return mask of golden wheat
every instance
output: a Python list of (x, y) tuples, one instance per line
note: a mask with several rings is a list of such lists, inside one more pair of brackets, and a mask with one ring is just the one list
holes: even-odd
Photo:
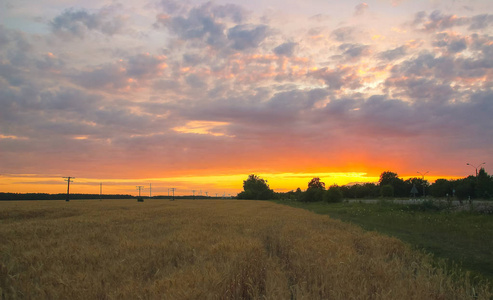
[(396, 239), (364, 231), (357, 227), (299, 209), (260, 201), (187, 201), (145, 200), (144, 204), (130, 200), (107, 200), (103, 201), (72, 201), (0, 202), (0, 293), (4, 299), (303, 299), (488, 299), (492, 297), (490, 286), (482, 285), (472, 286), (466, 278), (455, 282), (443, 270), (433, 266), (429, 257), (414, 251)]

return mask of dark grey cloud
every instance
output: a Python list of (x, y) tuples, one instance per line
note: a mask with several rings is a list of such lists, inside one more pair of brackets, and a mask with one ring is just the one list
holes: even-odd
[(398, 80), (386, 80), (386, 86), (394, 88), (393, 95), (404, 98), (410, 98), (416, 101), (439, 101), (436, 103), (443, 103), (455, 98), (453, 97), (459, 95), (453, 90), (448, 82), (444, 82), (430, 78), (411, 77)]
[(10, 32), (11, 31), (6, 30), (4, 26), (0, 24), (0, 49), (6, 47), (7, 45), (12, 39)]
[(407, 53), (407, 51), (408, 47), (404, 45), (399, 47), (381, 52), (378, 55), (379, 58), (385, 60), (390, 61), (398, 59), (404, 57)]
[(106, 7), (95, 13), (91, 13), (84, 9), (74, 9), (74, 8), (66, 10), (61, 14), (55, 17), (50, 23), (50, 25), (54, 33), (64, 37), (68, 37), (72, 36), (80, 38), (84, 38), (88, 32), (95, 31), (110, 36), (121, 32), (125, 24), (124, 19), (118, 16), (113, 16), (112, 11), (118, 7)]
[(360, 16), (364, 14), (369, 8), (368, 4), (364, 3), (361, 3), (355, 6), (354, 16)]
[(65, 60), (62, 59), (51, 54), (45, 54), (44, 56), (37, 59), (35, 63), (37, 68), (44, 71), (60, 72), (65, 68), (66, 64)]
[(470, 30), (474, 30), (483, 29), (489, 27), (492, 23), (493, 25), (493, 15), (489, 14), (480, 14), (482, 15), (477, 15), (472, 17), (470, 21), (469, 31)]
[(92, 69), (93, 70), (79, 72), (71, 76), (72, 80), (76, 83), (83, 87), (91, 89), (101, 89), (105, 88), (114, 89), (119, 89), (123, 88), (128, 85), (127, 78), (124, 72), (122, 72), (122, 66), (115, 64), (104, 64)]
[(228, 27), (226, 21), (231, 21), (235, 24), (240, 24), (248, 19), (248, 13), (242, 7), (233, 4), (217, 5), (210, 2), (192, 8), (184, 12), (180, 5), (173, 1), (163, 1), (162, 4), (168, 12), (173, 13), (173, 16), (164, 16), (158, 15), (157, 18), (156, 26), (161, 26), (168, 29), (169, 31), (183, 40), (199, 40), (216, 47), (224, 47), (227, 42), (226, 31)]
[(472, 34), (471, 37), (472, 41), (471, 46), (472, 49), (479, 52), (483, 58), (493, 57), (493, 36), (484, 35)]
[(224, 44), (226, 39), (224, 33), (225, 29), (225, 25), (217, 21), (209, 14), (198, 8), (194, 8), (190, 12), (188, 16), (178, 16), (168, 19), (158, 20), (158, 22), (180, 38), (185, 40), (194, 39), (204, 40), (207, 44), (211, 45), (220, 46)]
[(461, 39), (459, 40), (455, 40), (450, 43), (447, 48), (450, 51), (448, 52), (457, 53), (461, 52), (466, 49), (467, 49), (467, 43), (465, 39)]
[(241, 24), (243, 25), (238, 25), (228, 30), (228, 38), (232, 43), (232, 48), (239, 50), (243, 50), (251, 48), (256, 48), (269, 34), (269, 28), (265, 25)]
[(20, 86), (26, 83), (26, 80), (24, 75), (22, 71), (10, 64), (0, 62), (0, 78), (2, 78), (7, 81), (10, 85), (15, 86)]
[(413, 22), (411, 23), (414, 25), (418, 25), (424, 22), (426, 18), (427, 15), (425, 11), (422, 11), (415, 13)]
[(152, 77), (158, 75), (161, 70), (164, 66), (164, 57), (160, 57), (146, 54), (137, 54), (119, 62), (105, 64), (93, 67), (91, 70), (78, 72), (70, 75), (70, 78), (76, 83), (86, 88), (95, 89), (101, 89), (105, 88), (114, 89), (121, 89), (135, 83), (135, 80), (144, 80)]
[(133, 78), (143, 78), (155, 75), (161, 71), (161, 67), (164, 63), (164, 58), (146, 54), (138, 54), (128, 58), (126, 69), (126, 75)]
[(331, 36), (338, 41), (343, 42), (347, 41), (351, 41), (355, 39), (355, 37), (354, 35), (356, 31), (354, 27), (341, 27), (332, 31)]
[(462, 37), (459, 37), (451, 35), (448, 33), (444, 32), (436, 35), (435, 40), (433, 43), (434, 46), (439, 47), (445, 48), (450, 53), (458, 53), (466, 49), (467, 49), (467, 42), (466, 38)]
[(216, 18), (229, 19), (238, 24), (240, 24), (248, 20), (249, 14), (243, 7), (234, 4), (216, 5), (209, 3), (211, 7), (210, 9), (213, 14)]
[(468, 21), (467, 18), (459, 17), (452, 15), (444, 15), (440, 10), (434, 10), (428, 17), (428, 21), (423, 24), (425, 31), (431, 31), (442, 30), (454, 27), (455, 26), (461, 26), (467, 24)]
[[(490, 51), (489, 38), (483, 40), (474, 42), (470, 50), (474, 50), (473, 56), (463, 57), (459, 55), (440, 56), (434, 53), (426, 51), (422, 51), (416, 56), (404, 61), (400, 64), (393, 67), (391, 77), (388, 78), (388, 81), (404, 77), (423, 77), (438, 80), (446, 84), (451, 84), (451, 81), (464, 80), (478, 78), (482, 77), (493, 71), (493, 58), (489, 55)], [(480, 81), (483, 85), (488, 83)]]
[(161, 0), (158, 4), (159, 7), (163, 9), (166, 13), (173, 14), (178, 13), (182, 10), (184, 9), (184, 3), (180, 1), (168, 0)]
[(470, 17), (462, 17), (450, 14), (451, 15), (443, 14), (440, 10), (436, 10), (428, 15), (426, 12), (422, 11), (415, 14), (415, 18), (410, 24), (414, 26), (418, 26), (418, 29), (428, 32), (433, 32), (440, 31), (452, 28), (458, 26), (468, 26), (468, 30), (481, 30), (486, 28), (490, 26), (493, 22), (493, 15), (487, 14), (483, 14)]
[(280, 56), (285, 56), (289, 57), (293, 56), (295, 49), (298, 45), (298, 43), (292, 42), (287, 42), (280, 45), (273, 49), (274, 53)]
[(352, 68), (344, 67), (339, 66), (339, 67), (334, 69), (324, 68), (309, 73), (308, 76), (323, 80), (328, 86), (332, 90), (339, 90), (343, 88), (356, 89), (362, 86), (362, 79), (356, 74), (356, 70)]
[(185, 82), (193, 89), (207, 90), (207, 85), (205, 81), (199, 76), (195, 74), (191, 74), (185, 77)]
[(347, 58), (353, 59), (361, 57), (369, 54), (370, 47), (368, 45), (351, 43), (345, 43), (341, 45), (340, 44), (339, 48)]
[(313, 89), (308, 91), (294, 90), (283, 92), (276, 93), (268, 102), (267, 107), (276, 111), (282, 111), (294, 113), (299, 113), (302, 111), (313, 108), (314, 104), (320, 101), (325, 99), (329, 94), (326, 89)]
[[(0, 24), (0, 51), (4, 50), (7, 58), (11, 61), (15, 59), (19, 55), (18, 53), (25, 54), (23, 53), (28, 52), (33, 48), (31, 43), (27, 40), (26, 35), (22, 32), (17, 31), (9, 29)], [(19, 59), (17, 63), (21, 62)], [(0, 52), (0, 55), (2, 55), (2, 52)]]
[(324, 14), (317, 14), (312, 16), (308, 19), (316, 22), (323, 22), (331, 19), (332, 18), (328, 15)]

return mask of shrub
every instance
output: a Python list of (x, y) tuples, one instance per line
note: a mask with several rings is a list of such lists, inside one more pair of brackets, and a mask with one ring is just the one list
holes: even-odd
[(343, 194), (340, 187), (336, 185), (332, 185), (324, 194), (324, 201), (331, 203), (341, 202), (343, 199)]
[(393, 197), (394, 195), (394, 189), (392, 185), (388, 184), (381, 186), (380, 191), (381, 196), (384, 197)]
[(304, 202), (313, 202), (322, 201), (323, 199), (324, 190), (319, 188), (311, 187), (312, 188), (308, 188), (303, 194), (303, 196), (302, 198)]

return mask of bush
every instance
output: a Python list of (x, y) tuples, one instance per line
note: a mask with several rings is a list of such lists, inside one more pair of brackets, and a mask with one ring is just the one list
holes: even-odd
[(343, 198), (343, 194), (340, 187), (336, 185), (333, 185), (324, 193), (323, 198), (325, 202), (331, 203), (342, 202)]
[(380, 191), (381, 196), (384, 197), (393, 197), (394, 195), (394, 189), (392, 185), (388, 184), (381, 186)]
[(324, 190), (314, 187), (310, 187), (303, 193), (303, 197), (302, 198), (304, 202), (315, 202), (322, 201), (323, 199)]

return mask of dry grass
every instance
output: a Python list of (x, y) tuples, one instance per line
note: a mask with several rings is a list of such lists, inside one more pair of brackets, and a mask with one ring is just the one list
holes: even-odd
[(0, 202), (0, 294), (6, 299), (279, 299), (492, 299), (491, 289), (486, 286), (472, 286), (466, 278), (455, 283), (442, 269), (433, 267), (429, 258), (412, 250), (396, 239), (366, 232), (354, 226), (303, 210), (267, 202), (243, 201), (188, 201), (146, 200), (142, 204), (133, 200), (77, 201)]

